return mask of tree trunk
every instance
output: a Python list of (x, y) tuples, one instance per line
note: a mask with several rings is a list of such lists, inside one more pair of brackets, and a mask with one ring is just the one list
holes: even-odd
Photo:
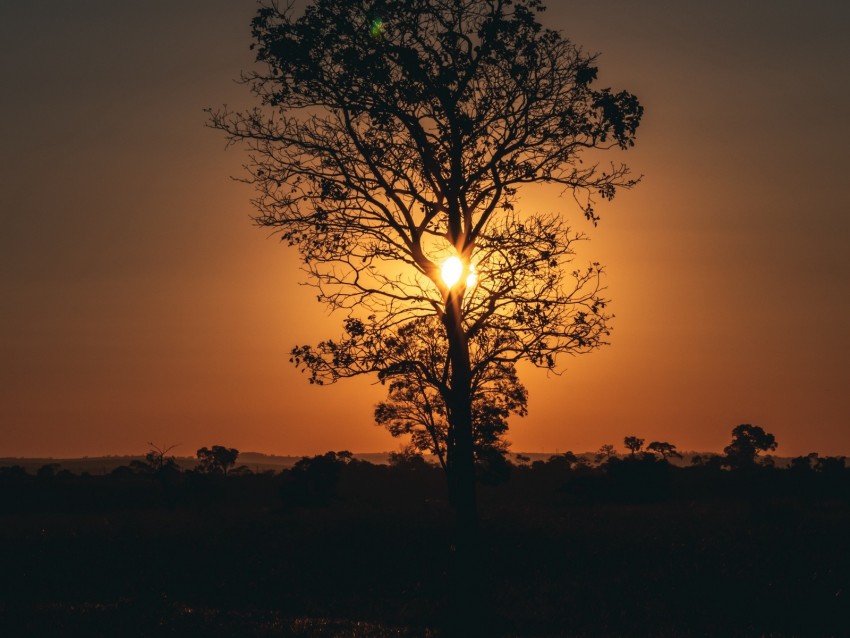
[(452, 292), (449, 296), (445, 318), (451, 365), (451, 391), (449, 417), (452, 434), (449, 444), (449, 484), (450, 498), (455, 511), (455, 526), (452, 553), (452, 568), (453, 574), (451, 608), (450, 635), (471, 638), (480, 634), (481, 621), (480, 612), (480, 584), (478, 580), (478, 524), (472, 419), (471, 369), (468, 342), (463, 328), (459, 294)]

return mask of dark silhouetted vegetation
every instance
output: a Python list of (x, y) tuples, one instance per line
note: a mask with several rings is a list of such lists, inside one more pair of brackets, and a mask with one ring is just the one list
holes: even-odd
[(634, 456), (641, 451), (646, 440), (635, 436), (626, 436), (624, 439), (624, 446), (628, 449), (631, 456)]
[(732, 442), (724, 449), (725, 461), (731, 468), (739, 469), (750, 468), (756, 464), (760, 452), (774, 451), (777, 447), (777, 443), (773, 434), (766, 433), (762, 427), (748, 424), (742, 424), (735, 427), (732, 432), (733, 436)]
[(199, 462), (197, 470), (202, 473), (227, 475), (228, 471), (234, 466), (239, 455), (239, 451), (233, 448), (228, 448), (218, 445), (213, 445), (212, 448), (203, 447), (196, 451)]
[[(373, 464), (342, 450), (307, 458), (280, 472), (207, 472), (192, 470), (137, 471), (130, 467), (97, 476), (70, 473), (57, 464), (31, 473), (18, 466), (0, 467), (0, 630), (4, 636), (443, 636), (451, 606), (445, 586), (453, 518), (441, 468), (409, 447), (390, 456), (390, 464)], [(844, 458), (810, 454), (772, 465), (757, 461), (733, 466), (725, 456), (705, 455), (695, 463), (672, 464), (674, 456), (648, 452), (623, 455), (562, 453), (541, 461), (513, 463), (503, 456), (497, 480), (481, 481), (481, 555), (492, 558), (479, 564), (485, 635), (498, 637), (717, 636), (825, 637), (846, 635), (847, 597), (850, 593), (850, 475)], [(734, 428), (733, 443), (752, 430)], [(760, 439), (768, 448), (777, 442), (766, 433)], [(482, 475), (493, 469), (481, 462)]]
[[(257, 223), (276, 232), (299, 253), (319, 301), (345, 314), (340, 337), (293, 348), (291, 360), (315, 383), (324, 384), (359, 375), (376, 375), (390, 390), (375, 416), (392, 433), (411, 437), (414, 447), (433, 452), (443, 465), (456, 515), (454, 583), (458, 618), (475, 606), (478, 553), (477, 481), (502, 482), (508, 473), (502, 452), (508, 415), (525, 412), (525, 390), (515, 374), (518, 361), (554, 371), (560, 357), (591, 352), (606, 342), (609, 318), (600, 263), (574, 265), (575, 247), (583, 238), (558, 214), (515, 209), (520, 191), (530, 184), (548, 184), (570, 194), (577, 213), (595, 225), (599, 218), (596, 206), (637, 183), (623, 163), (597, 163), (601, 152), (632, 148), (644, 109), (633, 94), (598, 85), (597, 58), (539, 21), (544, 8), (541, 0), (314, 0), (298, 8), (295, 3), (261, 2), (251, 32), (257, 65), (242, 77), (256, 103), (249, 110), (209, 109), (209, 125), (249, 150), (245, 181), (256, 188)], [(472, 612), (456, 634), (468, 638), (478, 629)], [(303, 482), (323, 492), (306, 469)]]

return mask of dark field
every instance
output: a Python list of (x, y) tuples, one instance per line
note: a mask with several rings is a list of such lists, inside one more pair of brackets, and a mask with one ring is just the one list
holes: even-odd
[[(0, 475), (0, 566), (0, 636), (441, 636), (446, 617), (451, 519), (441, 471), (417, 465), (392, 467), (330, 459), (296, 471), (222, 477), (183, 472), (97, 476), (58, 475), (37, 477), (6, 469)], [(483, 595), (482, 635), (591, 637), (622, 636), (850, 636), (850, 482), (847, 470), (824, 473), (763, 468), (732, 472), (706, 467), (679, 469), (662, 462), (633, 462), (605, 468), (577, 467), (555, 462), (514, 469), (506, 482), (481, 488), (480, 579)]]

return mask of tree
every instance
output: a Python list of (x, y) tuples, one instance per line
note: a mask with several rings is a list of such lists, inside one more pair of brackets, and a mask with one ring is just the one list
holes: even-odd
[[(457, 518), (457, 553), (473, 548), (476, 524), (475, 465), (476, 376), (523, 361), (554, 370), (560, 355), (589, 352), (606, 342), (608, 323), (600, 265), (570, 266), (582, 234), (572, 231), (558, 215), (516, 211), (518, 189), (529, 183), (552, 184), (571, 194), (589, 221), (598, 222), (595, 204), (636, 183), (625, 165), (598, 166), (596, 155), (583, 162), (586, 151), (632, 147), (643, 109), (632, 94), (596, 88), (596, 58), (538, 22), (541, 0), (314, 0), (299, 17), (292, 7), (262, 6), (251, 25), (261, 69), (243, 77), (261, 104), (251, 111), (210, 110), (210, 125), (250, 149), (246, 181), (256, 187), (257, 224), (277, 230), (283, 240), (299, 249), (310, 282), (317, 287), (319, 300), (348, 314), (342, 339), (293, 349), (293, 359), (318, 384), (369, 372), (416, 384), (440, 399), (445, 435), (445, 465)], [(442, 331), (440, 377), (433, 377), (421, 362), (392, 356), (400, 330), (423, 317)]]
[(211, 448), (203, 447), (197, 450), (197, 458), (200, 460), (196, 470), (202, 473), (213, 474), (220, 474), (226, 476), (230, 468), (234, 466), (239, 454), (238, 450), (234, 448), (228, 448), (219, 445), (215, 445)]
[(599, 449), (595, 456), (596, 463), (601, 465), (607, 462), (612, 458), (616, 458), (616, 453), (615, 448), (613, 444), (604, 444)]
[(724, 448), (725, 464), (734, 469), (740, 469), (754, 467), (759, 452), (774, 451), (778, 445), (773, 434), (766, 433), (762, 427), (749, 424), (741, 424), (732, 429), (732, 442)]
[(665, 462), (669, 457), (682, 458), (682, 456), (676, 449), (676, 445), (666, 442), (652, 441), (647, 446), (647, 451), (660, 455)]
[(175, 471), (179, 471), (179, 466), (173, 456), (166, 458), (166, 454), (180, 444), (175, 444), (168, 446), (158, 446), (151, 442), (147, 444), (151, 447), (145, 455), (145, 462), (152, 472)]
[(635, 436), (626, 436), (624, 439), (624, 445), (630, 452), (630, 456), (633, 457), (642, 449), (645, 441), (645, 439), (639, 438)]
[[(389, 385), (388, 400), (379, 404), (375, 410), (375, 422), (386, 427), (393, 436), (410, 436), (412, 446), (421, 453), (431, 453), (437, 458), (442, 468), (448, 472), (448, 451), (452, 446), (453, 431), (449, 423), (445, 392), (440, 393), (440, 380), (448, 376), (447, 341), (441, 324), (433, 316), (414, 320), (401, 327), (381, 345), (386, 348), (385, 368), (379, 372), (378, 378)], [(512, 414), (526, 415), (527, 391), (518, 379), (514, 365), (509, 362), (495, 362), (488, 366), (473, 366), (471, 384), (473, 453), (479, 465), (507, 452), (507, 444), (503, 437), (508, 428), (507, 418)], [(488, 344), (483, 342), (484, 333), (479, 333), (473, 353), (479, 355), (488, 354)]]

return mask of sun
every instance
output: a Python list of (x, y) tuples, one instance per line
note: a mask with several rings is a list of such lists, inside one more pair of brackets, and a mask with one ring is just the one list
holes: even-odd
[(451, 256), (443, 262), (441, 269), (441, 275), (444, 282), (451, 289), (461, 278), (463, 271), (463, 264), (460, 258), (456, 256)]
[[(441, 276), (447, 287), (452, 288), (459, 282), (464, 272), (464, 262), (457, 256), (451, 256), (443, 262), (441, 269)], [(471, 288), (477, 281), (477, 276), (475, 270), (474, 265), (470, 263), (466, 280), (466, 287)]]

